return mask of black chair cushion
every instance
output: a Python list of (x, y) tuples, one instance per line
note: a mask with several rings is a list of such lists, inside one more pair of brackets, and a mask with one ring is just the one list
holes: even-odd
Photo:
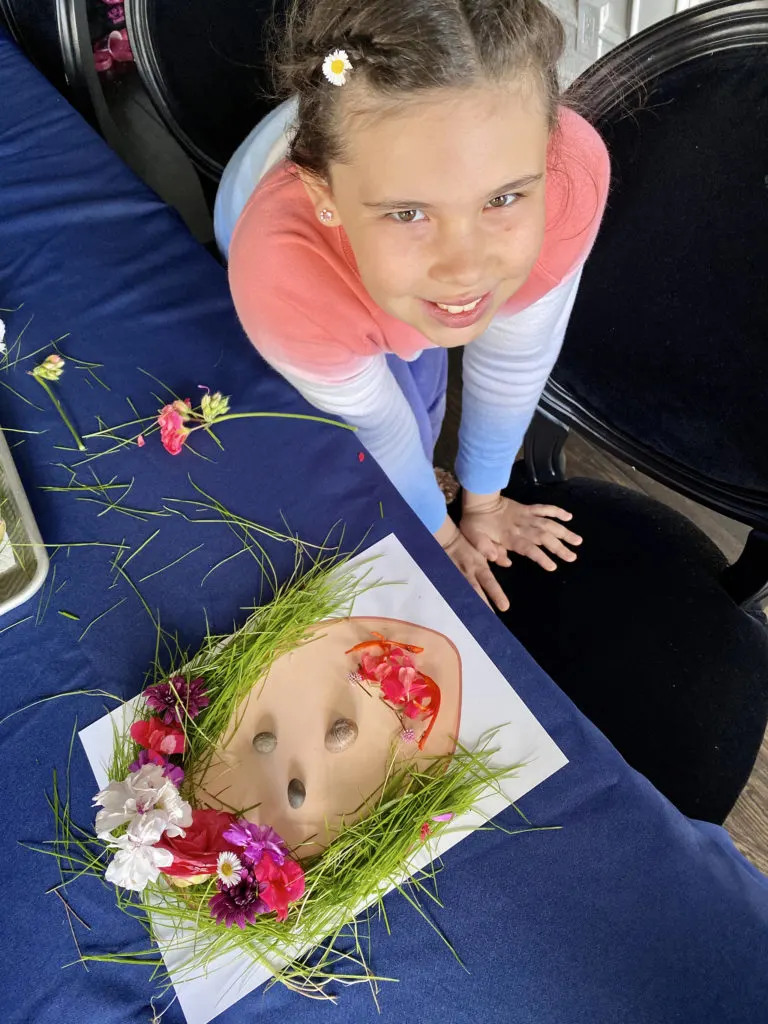
[[(766, 46), (757, 45), (713, 53), (679, 65), (661, 75), (646, 91), (631, 92), (597, 125), (611, 152), (614, 177), (608, 208), (595, 250), (587, 263), (564, 347), (552, 378), (585, 408), (625, 436), (720, 484), (756, 490), (768, 500), (768, 451), (765, 418), (768, 372), (768, 81)], [(620, 81), (631, 81), (632, 64), (627, 53), (626, 64), (615, 69)]]
[(768, 630), (761, 612), (741, 609), (724, 591), (717, 578), (727, 562), (721, 552), (689, 520), (644, 495), (604, 482), (576, 478), (561, 484), (533, 487), (515, 472), (506, 494), (519, 501), (554, 503), (574, 513), (573, 528), (585, 537), (578, 561), (549, 574), (526, 558), (516, 558), (511, 569), (497, 571), (512, 604), (503, 618), (507, 626), (575, 703), (608, 737), (628, 761), (689, 816), (722, 822), (752, 770), (768, 716)]

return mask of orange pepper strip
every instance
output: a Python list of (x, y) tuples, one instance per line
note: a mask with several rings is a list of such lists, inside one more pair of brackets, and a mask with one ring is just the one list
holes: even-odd
[(412, 645), (382, 639), (364, 641), (354, 646), (345, 652), (345, 654), (353, 653), (373, 647), (382, 647), (386, 653), (394, 648), (399, 648), (410, 653), (418, 654), (423, 653), (424, 648)]
[(428, 739), (436, 720), (440, 708), (441, 698), (441, 692), (439, 687), (432, 678), (424, 674), (422, 674), (424, 680), (428, 685), (430, 689), (430, 709), (431, 713), (429, 723), (418, 743), (418, 749), (422, 751)]

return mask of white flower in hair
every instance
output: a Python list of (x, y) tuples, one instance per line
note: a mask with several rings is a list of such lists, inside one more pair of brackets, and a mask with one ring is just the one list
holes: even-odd
[(330, 83), (336, 86), (343, 86), (346, 82), (347, 78), (347, 74), (353, 70), (352, 65), (345, 50), (335, 50), (328, 54), (324, 60), (322, 67), (323, 74)]

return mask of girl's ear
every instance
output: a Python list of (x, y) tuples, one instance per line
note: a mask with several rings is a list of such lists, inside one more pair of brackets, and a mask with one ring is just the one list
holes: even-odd
[(298, 173), (314, 207), (317, 218), (326, 226), (339, 226), (340, 220), (329, 184), (322, 178), (299, 167)]

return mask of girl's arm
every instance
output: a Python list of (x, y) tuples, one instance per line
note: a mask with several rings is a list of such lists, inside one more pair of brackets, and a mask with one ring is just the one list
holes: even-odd
[(528, 308), (513, 316), (499, 315), (479, 338), (465, 347), (463, 355), (463, 402), (456, 473), (463, 487), (471, 495), (491, 495), (507, 485), (515, 458), (520, 448), (546, 382), (560, 352), (581, 276), (580, 267), (577, 272)]
[(561, 349), (581, 275), (580, 269), (526, 310), (509, 317), (499, 316), (482, 336), (465, 348), (463, 359), (464, 393), (456, 473), (464, 489), (462, 532), (484, 556), (500, 565), (509, 565), (508, 550), (528, 556), (549, 571), (557, 567), (546, 551), (572, 562), (576, 556), (565, 544), (578, 545), (582, 539), (562, 525), (573, 517), (555, 506), (524, 506), (499, 496), (509, 479), (511, 469), (548, 378)]
[(491, 599), (502, 611), (508, 609), (508, 601), (491, 571), (487, 561), (466, 538), (447, 515), (445, 499), (436, 482), (432, 466), (425, 454), (414, 414), (388, 366), (384, 355), (368, 359), (361, 369), (344, 380), (330, 383), (313, 380), (278, 362), (270, 360), (271, 365), (294, 386), (309, 403), (322, 411), (336, 415), (358, 428), (358, 438), (373, 456), (399, 492), (442, 546), (482, 599), (489, 604)]

